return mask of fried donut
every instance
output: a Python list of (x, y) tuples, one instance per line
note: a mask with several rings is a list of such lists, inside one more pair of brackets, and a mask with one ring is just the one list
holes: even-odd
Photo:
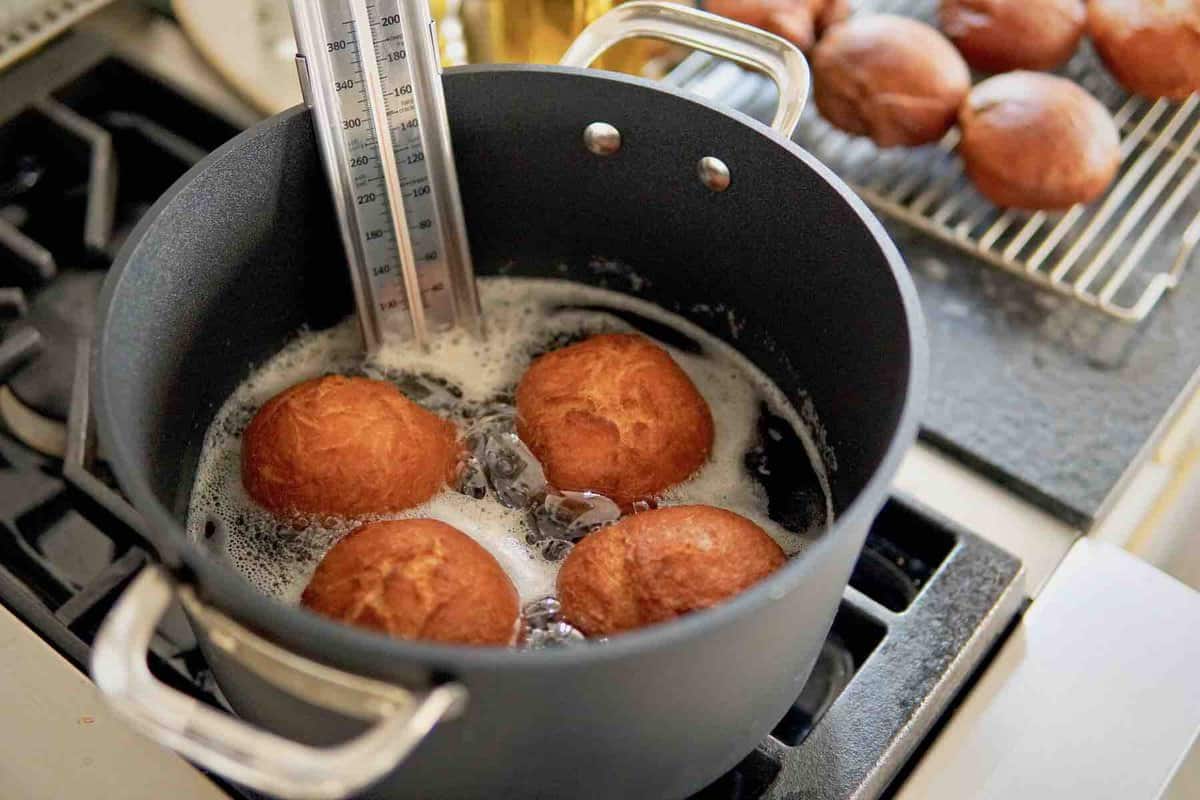
[(942, 0), (939, 9), (939, 26), (959, 50), (969, 65), (984, 72), (997, 73), (1019, 69), (1048, 70), (1065, 63), (1076, 50), (1085, 28), (1086, 12), (1084, 0)]
[(1200, 0), (1089, 0), (1087, 18), (1088, 32), (1102, 60), (1120, 83), (1131, 92), (1153, 99), (1162, 98), (1181, 101), (1200, 89)]
[(813, 97), (822, 116), (835, 126), (851, 134), (868, 136), (880, 147), (915, 146), (936, 141), (952, 127), (959, 106), (971, 86), (968, 67), (954, 46), (937, 30), (915, 19), (885, 14), (859, 15), (832, 27), (812, 51)]
[(673, 506), (635, 514), (585, 537), (569, 554), (556, 581), (564, 618), (589, 636), (603, 636), (665, 621), (692, 611), (708, 608), (737, 594), (779, 568), (787, 560), (779, 545), (756, 524), (734, 513), (711, 506)]
[(707, 0), (703, 9), (765, 30), (790, 41), (803, 51), (807, 53), (827, 28), (849, 17), (851, 13), (850, 0)]
[(558, 489), (595, 492), (609, 497), (628, 512), (635, 502), (652, 500), (668, 488), (688, 478), (706, 462), (712, 447), (715, 427), (707, 404), (687, 375), (664, 349), (639, 335), (605, 333), (541, 356), (527, 369), (516, 390), (518, 434), (542, 464), (549, 482)]
[(244, 432), (242, 444), (242, 482), (252, 499), (283, 518), (310, 515), (349, 517), (399, 511), (419, 505), (437, 493), (457, 472), (461, 451), (453, 425), (407, 399), (395, 386), (386, 381), (330, 376), (301, 382), (271, 399), (258, 411)]
[(1117, 172), (1121, 157), (1118, 129), (1105, 107), (1073, 81), (1046, 74), (1017, 71), (993, 77), (975, 86), (960, 111), (959, 124), (962, 136), (959, 148), (967, 175), (983, 195), (999, 206), (1038, 210), (1054, 210), (1092, 201), (1105, 191)]
[(450, 525), (429, 518), (369, 523), (354, 530), (332, 547), (319, 564), (301, 599), (302, 605), (323, 616), (397, 637), (450, 643), (500, 646), (513, 644), (518, 628), (519, 607), (517, 591), (498, 562), (474, 540)]

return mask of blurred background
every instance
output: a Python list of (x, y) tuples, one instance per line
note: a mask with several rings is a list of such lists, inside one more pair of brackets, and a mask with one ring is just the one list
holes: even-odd
[[(256, 109), (265, 114), (275, 113), (300, 101), (293, 60), (295, 51), (287, 0), (146, 0), (145, 5), (176, 21), (224, 79)], [(582, 29), (623, 0), (432, 0), (431, 7), (437, 21), (444, 66), (472, 63), (555, 63)], [(639, 74), (662, 75), (686, 53), (657, 42), (644, 40), (622, 44), (603, 56), (596, 65), (608, 69)]]

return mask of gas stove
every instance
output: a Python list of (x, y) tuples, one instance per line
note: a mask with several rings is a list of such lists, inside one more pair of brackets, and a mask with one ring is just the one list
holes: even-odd
[[(80, 47), (77, 58), (92, 65), (48, 95), (30, 92), (25, 106), (14, 104), (0, 131), (0, 306), (15, 320), (7, 326), (0, 352), (0, 373), (7, 381), (0, 393), (0, 418), (17, 438), (37, 451), (60, 457), (63, 452), (76, 340), (92, 335), (95, 303), (105, 270), (141, 216), (170, 184), (207, 152), (236, 133), (236, 129), (119, 60), (103, 57), (99, 51)], [(8, 73), (4, 86), (34, 85), (45, 92), (45, 77), (30, 75), (39, 62), (31, 62)]]
[[(236, 133), (236, 128), (110, 52), (86, 35), (74, 34), (0, 78), (0, 283), (0, 307), (7, 316), (0, 348), (0, 422), (0, 602), (81, 670), (86, 670), (95, 631), (116, 598), (155, 550), (137, 514), (122, 498), (92, 440), (88, 392), (89, 346), (99, 285), (121, 244), (156, 197), (204, 154)], [(1019, 560), (899, 495), (878, 516), (812, 676), (770, 737), (738, 766), (698, 795), (703, 798), (872, 798), (881, 796), (1015, 618), (1025, 597)], [(182, 613), (176, 609), (161, 627), (152, 647), (151, 670), (169, 685), (217, 707), (226, 707)], [(251, 796), (223, 784), (230, 797)]]

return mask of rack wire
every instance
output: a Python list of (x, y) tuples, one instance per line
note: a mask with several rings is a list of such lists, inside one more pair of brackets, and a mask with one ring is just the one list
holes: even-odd
[[(1111, 111), (1121, 133), (1121, 167), (1107, 194), (1092, 204), (1076, 206), (1064, 212), (1027, 212), (995, 207), (971, 186), (955, 153), (959, 132), (951, 130), (937, 145), (912, 149), (880, 149), (867, 139), (850, 136), (830, 126), (810, 106), (794, 138), (846, 180), (877, 211), (976, 256), (987, 263), (1126, 322), (1140, 322), (1181, 279), (1200, 238), (1200, 117), (1200, 94), (1178, 103), (1130, 96), (1112, 80), (1086, 43), (1060, 73), (1083, 85)], [(733, 64), (697, 54), (689, 57), (666, 78), (669, 82), (761, 117), (774, 105), (774, 88), (768, 81)], [(867, 0), (860, 9), (902, 14), (931, 21), (937, 12), (935, 0)]]

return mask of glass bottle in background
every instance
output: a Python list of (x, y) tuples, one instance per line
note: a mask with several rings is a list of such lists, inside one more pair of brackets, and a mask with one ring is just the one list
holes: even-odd
[[(467, 28), (472, 61), (555, 64), (580, 32), (594, 20), (619, 4), (623, 0), (463, 0), (463, 17)], [(613, 48), (593, 65), (599, 68), (638, 74), (656, 49), (656, 44), (648, 40), (636, 40), (622, 43)]]
[(552, 63), (557, 61), (577, 35), (588, 24), (614, 6), (613, 0), (494, 0), (492, 4), (498, 17), (501, 45), (500, 60), (533, 63)]

